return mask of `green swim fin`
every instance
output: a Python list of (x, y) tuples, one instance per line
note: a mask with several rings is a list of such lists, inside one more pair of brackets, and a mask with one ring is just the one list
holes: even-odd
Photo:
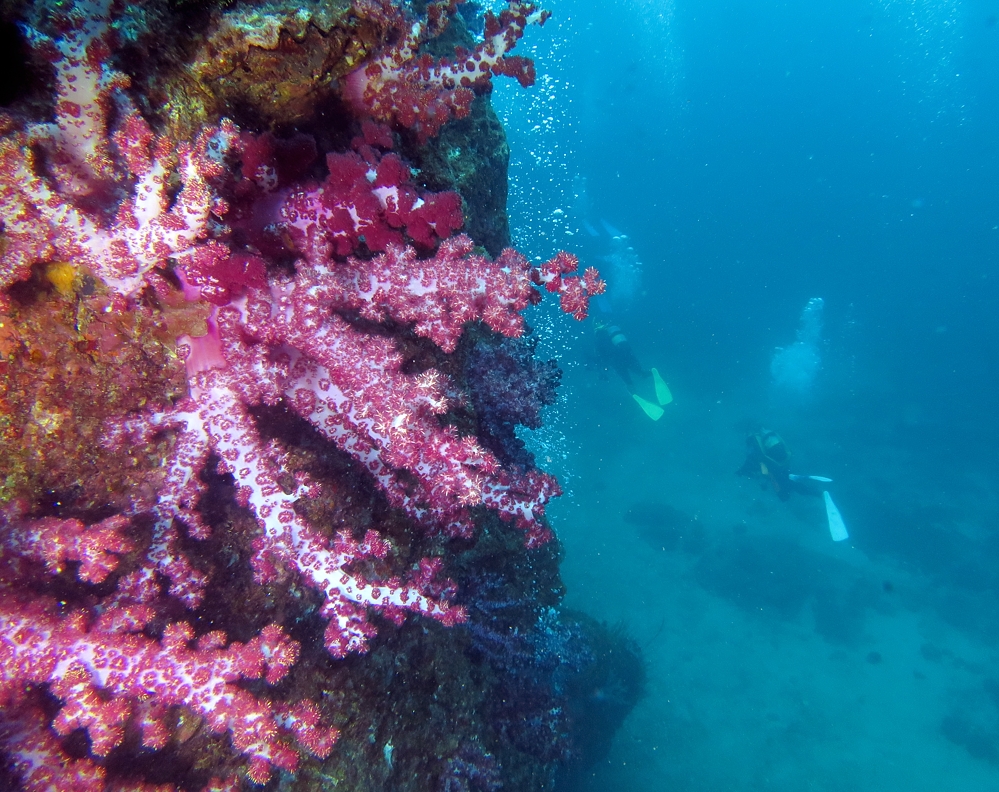
[(651, 420), (656, 421), (660, 419), (664, 413), (662, 408), (644, 399), (636, 394), (632, 394), (634, 399)]
[(668, 387), (661, 377), (656, 369), (652, 367), (651, 371), (653, 379), (656, 396), (660, 406), (664, 406), (674, 400)]

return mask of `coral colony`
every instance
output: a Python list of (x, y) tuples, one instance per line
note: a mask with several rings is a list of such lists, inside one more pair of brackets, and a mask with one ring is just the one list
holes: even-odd
[[(486, 98), (494, 74), (533, 83), (533, 63), (510, 53), (528, 25), (544, 23), (547, 13), (514, 0), (473, 39), (452, 1), (427, 3), (421, 14), (386, 0), (301, 7), (74, 1), (50, 6), (22, 4), (8, 24), (26, 53), (24, 86), (0, 111), (0, 443), (0, 787), (27, 790), (236, 790), (277, 781), (309, 788), (467, 790), (544, 787), (573, 748), (566, 684), (540, 683), (545, 674), (508, 673), (511, 659), (575, 657), (570, 671), (595, 667), (583, 622), (554, 616), (561, 587), (544, 506), (560, 489), (521, 448), (506, 454), (516, 421), (538, 426), (540, 405), (553, 401), (558, 370), (533, 360), (533, 345), (500, 346), (526, 332), (521, 312), (550, 291), (577, 320), (604, 284), (567, 252), (535, 266), (510, 247), (492, 259), (460, 232), (469, 200), (413, 166), (446, 125), (491, 115)], [(522, 698), (521, 710), (490, 709), (483, 701), (513, 701)], [(254, 83), (271, 83), (258, 106)], [(158, 38), (190, 37), (165, 49)], [(449, 42), (451, 56), (429, 54)]]

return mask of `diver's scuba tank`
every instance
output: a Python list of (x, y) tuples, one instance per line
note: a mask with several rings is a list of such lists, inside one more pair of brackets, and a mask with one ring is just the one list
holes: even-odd
[(762, 429), (753, 436), (764, 460), (770, 463), (773, 468), (788, 468), (791, 454), (782, 438), (776, 432), (766, 429)]
[(607, 333), (613, 346), (619, 346), (623, 344), (627, 344), (628, 340), (619, 327), (615, 325), (609, 325), (604, 328)]

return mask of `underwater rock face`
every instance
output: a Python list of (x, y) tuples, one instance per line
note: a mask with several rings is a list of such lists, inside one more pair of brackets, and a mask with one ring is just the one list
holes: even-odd
[(472, 101), (468, 117), (454, 120), (445, 126), (438, 135), (420, 146), (415, 139), (402, 144), (407, 155), (420, 169), (422, 178), (431, 189), (451, 188), (462, 196), (465, 208), (465, 231), (493, 257), (512, 244), (506, 210), (508, 189), (507, 174), (509, 162), (509, 150), (503, 128), (487, 97), (481, 96)]
[(478, 423), (478, 437), (506, 465), (534, 466), (535, 460), (523, 441), (516, 436), (515, 429), (518, 425), (533, 429), (541, 428), (543, 407), (556, 403), (556, 392), (562, 373), (554, 360), (540, 361), (535, 358), (536, 339), (526, 336), (518, 339), (502, 338), (477, 338), (466, 358), (466, 377)]
[[(517, 448), (508, 453), (479, 435), (476, 409), (533, 426), (552, 397), (558, 367), (533, 360), (521, 312), (549, 292), (578, 320), (604, 284), (564, 251), (537, 265), (507, 247), (505, 141), (487, 102), (491, 76), (533, 77), (533, 64), (510, 53), (525, 28), (547, 16), (530, 4), (512, 1), (499, 16), (486, 15), (482, 41), (469, 37), (450, 3), (428, 3), (421, 15), (388, 0), (252, 5), (80, 1), (3, 5), (4, 21), (24, 51), (23, 84), (0, 111), (0, 640), (0, 786), (10, 789), (255, 789), (279, 775), (284, 789), (416, 790), (549, 789), (599, 757), (641, 692), (641, 659), (625, 635), (560, 609), (559, 550), (543, 512), (559, 484)], [(492, 372), (494, 388), (518, 404), (479, 406), (462, 362), (503, 337), (513, 366)], [(431, 47), (451, 29), (465, 41), (458, 58)], [(459, 154), (439, 164), (437, 138)]]
[(351, 13), (350, 2), (326, 3), (270, 3), (255, 7), (240, 6), (215, 10), (206, 21), (206, 31), (191, 62), (178, 72), (176, 82), (168, 90), (182, 101), (191, 94), (208, 96), (205, 113), (231, 116), (239, 123), (243, 117), (271, 128), (307, 123), (335, 96), (337, 80), (344, 77), (385, 34), (376, 22)]

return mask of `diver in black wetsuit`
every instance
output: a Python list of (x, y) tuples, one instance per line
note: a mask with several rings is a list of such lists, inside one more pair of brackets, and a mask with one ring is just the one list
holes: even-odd
[(827, 488), (833, 479), (824, 476), (795, 474), (790, 472), (791, 455), (781, 437), (771, 430), (762, 428), (747, 438), (747, 458), (737, 473), (754, 478), (762, 477), (764, 488), (768, 482), (782, 502), (788, 500), (792, 492), (821, 497), (824, 502), (829, 531), (834, 542), (841, 542), (849, 539), (849, 534), (842, 516)]
[(626, 337), (618, 326), (596, 320), (594, 342), (597, 355), (601, 362), (613, 368), (625, 383), (629, 391), (633, 393), (635, 389), (632, 375), (646, 377), (651, 375), (650, 370), (643, 368)]
[(816, 490), (815, 483), (826, 479), (795, 475), (790, 472), (791, 455), (783, 439), (775, 432), (764, 427), (747, 437), (747, 458), (736, 474), (748, 476), (752, 478), (761, 477), (770, 484), (780, 500), (786, 501), (792, 492), (798, 492), (802, 494), (819, 495), (820, 491)]
[[(603, 320), (595, 320), (595, 329), (594, 344), (597, 358), (602, 364), (614, 369), (625, 384), (632, 397), (650, 420), (657, 421), (663, 414), (663, 407), (674, 399), (669, 389), (655, 368), (647, 369), (642, 366), (626, 337), (618, 326)], [(633, 377), (644, 379), (651, 377), (653, 401), (638, 394)]]

